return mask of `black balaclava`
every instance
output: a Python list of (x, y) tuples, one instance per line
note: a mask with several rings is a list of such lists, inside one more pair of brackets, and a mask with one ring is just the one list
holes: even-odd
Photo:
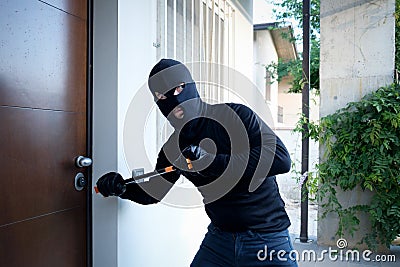
[[(150, 73), (148, 83), (149, 87), (160, 110), (175, 129), (183, 130), (184, 135), (190, 138), (191, 135), (195, 134), (196, 125), (197, 125), (205, 110), (206, 104), (201, 100), (194, 81), (189, 70), (185, 65), (178, 61), (170, 59), (161, 59), (153, 68)], [(178, 119), (173, 115), (172, 110), (178, 105), (182, 108), (184, 115), (183, 119)], [(180, 94), (174, 95), (174, 89), (182, 84), (185, 83), (184, 88)], [(168, 98), (160, 100), (155, 97), (155, 92), (163, 94)]]

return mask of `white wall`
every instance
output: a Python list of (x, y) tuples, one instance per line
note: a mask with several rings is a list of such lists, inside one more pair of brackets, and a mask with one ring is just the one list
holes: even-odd
[(253, 0), (253, 23), (256, 24), (266, 23), (270, 22), (274, 22), (275, 20), (273, 13), (273, 8), (277, 9), (277, 5), (276, 7), (273, 3), (270, 3), (270, 1), (262, 0)]
[[(117, 117), (117, 73), (118, 69), (117, 52), (117, 1), (101, 0), (94, 0), (94, 26), (93, 39), (94, 43), (93, 52), (93, 86), (94, 90), (93, 95), (93, 129), (94, 133), (93, 142), (93, 184), (104, 173), (117, 170), (117, 162), (118, 158), (117, 147), (117, 135), (118, 129), (116, 117)], [(113, 198), (106, 199), (98, 195), (93, 192), (93, 265), (97, 267), (102, 267), (117, 266), (117, 199)]]
[[(283, 107), (283, 124), (279, 124), (277, 128), (294, 129), (299, 119), (302, 112), (302, 97), (301, 93), (287, 93), (291, 86), (287, 78), (284, 78), (280, 84), (279, 87), (278, 101), (279, 105)], [(320, 99), (319, 95), (315, 95), (311, 90), (309, 103), (310, 111), (310, 120), (315, 122), (319, 120), (319, 105)]]
[[(394, 67), (394, 22), (395, 0), (375, 0), (354, 2), (344, 1), (322, 0), (321, 5), (321, 41), (320, 64), (320, 80), (321, 96), (320, 115), (325, 116), (333, 113), (338, 109), (344, 107), (347, 103), (360, 100), (362, 96), (392, 82), (392, 78)], [(336, 241), (335, 233), (337, 229), (338, 219), (333, 213), (329, 213), (327, 217), (319, 221), (318, 228), (318, 242), (327, 245), (334, 245)], [(370, 194), (361, 190), (355, 190), (343, 192), (339, 190), (337, 192), (338, 198), (345, 208), (357, 204), (370, 203)], [(350, 248), (355, 246), (369, 228), (369, 219), (365, 216), (360, 216), (360, 231), (352, 236), (345, 236)], [(324, 149), (322, 146), (320, 152), (321, 159), (324, 153)], [(361, 249), (364, 244), (356, 247)]]
[(224, 102), (229, 102), (240, 103), (250, 105), (254, 102), (255, 96), (253, 90), (249, 88), (245, 90), (247, 93), (239, 92), (245, 88), (236, 88), (240, 85), (245, 84), (248, 86), (254, 83), (253, 78), (253, 24), (236, 8), (231, 21), (234, 32), (229, 37), (230, 46), (229, 51), (229, 71), (230, 71), (228, 84), (229, 90), (224, 92)]
[[(153, 170), (157, 153), (154, 108), (152, 97), (146, 88), (147, 77), (152, 67), (158, 60), (156, 56), (157, 52), (152, 42), (157, 42), (156, 27), (156, 1), (122, 0), (117, 1), (95, 0), (94, 41), (94, 176), (93, 183), (103, 174), (110, 171), (118, 171), (126, 178), (130, 177), (132, 169), (144, 167), (146, 172)], [(202, 207), (192, 208), (183, 208), (173, 207), (168, 201), (176, 199), (182, 186), (178, 183), (167, 196), (166, 201), (157, 205), (143, 206), (130, 201), (113, 198), (104, 198), (98, 195), (93, 195), (94, 251), (94, 266), (144, 266), (148, 267), (169, 266), (188, 266), (196, 253), (203, 238), (209, 221)], [(252, 25), (238, 11), (235, 16), (236, 34), (235, 67), (252, 80), (253, 55), (252, 46)]]
[(248, 21), (244, 15), (237, 11), (235, 13), (235, 22), (234, 20), (235, 28), (235, 40), (234, 38), (235, 44), (235, 70), (239, 71), (250, 79), (253, 79), (253, 68), (252, 70), (253, 62), (253, 25)]
[[(156, 144), (155, 117), (153, 99), (146, 87), (148, 75), (153, 65), (158, 61), (153, 43), (157, 41), (156, 30), (156, 18), (157, 5), (156, 0), (145, 1), (119, 0), (118, 38), (119, 42), (118, 53), (118, 169), (125, 177), (129, 177), (133, 168), (144, 167), (146, 172), (153, 171), (157, 154)], [(203, 238), (209, 221), (202, 207), (186, 209), (168, 206), (168, 203), (161, 203), (154, 205), (143, 206), (127, 200), (119, 200), (118, 213), (118, 266), (144, 266), (148, 267), (169, 266), (188, 266), (196, 253)], [(177, 190), (173, 190), (168, 196), (172, 199)]]
[[(278, 56), (270, 31), (266, 30), (260, 30), (258, 31), (254, 31), (254, 40), (253, 44), (254, 48), (254, 56), (253, 71), (254, 81), (264, 98), (265, 100), (265, 95), (266, 73), (265, 66), (273, 62), (278, 62)], [(267, 102), (269, 108), (271, 112), (272, 117), (275, 125), (277, 122), (278, 100), (278, 83), (274, 82), (271, 86), (271, 100)]]
[[(230, 66), (233, 70), (233, 79), (230, 83), (230, 90), (236, 91), (233, 93), (229, 93), (227, 99), (226, 97), (225, 102), (230, 102), (241, 103), (249, 106), (265, 121), (272, 127), (275, 123), (272, 108), (264, 100), (265, 91), (265, 86), (260, 87), (256, 80), (256, 76), (254, 74), (255, 69), (254, 58), (254, 52), (257, 53), (260, 51), (255, 51), (256, 47), (254, 45), (253, 25), (244, 15), (237, 11), (236, 10), (234, 17), (234, 24), (235, 32), (233, 38), (234, 43), (233, 62)], [(277, 95), (277, 89), (275, 93)]]
[(321, 4), (321, 54), (320, 58), (321, 64), (320, 70), (321, 86), (321, 116), (325, 116), (344, 106), (349, 102), (358, 100), (364, 95), (381, 86), (392, 82), (394, 66), (394, 0), (377, 0), (361, 1), (357, 3), (323, 0)]

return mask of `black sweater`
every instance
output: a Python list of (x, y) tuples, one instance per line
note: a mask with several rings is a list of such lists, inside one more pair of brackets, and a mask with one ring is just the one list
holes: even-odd
[[(290, 171), (291, 161), (287, 150), (282, 142), (265, 123), (249, 108), (242, 104), (228, 104), (207, 105), (205, 116), (196, 122), (196, 127), (191, 128), (190, 139), (185, 134), (185, 128), (180, 134), (178, 143), (181, 149), (189, 145), (199, 145), (201, 140), (209, 139), (215, 144), (207, 146), (207, 142), (202, 144), (202, 148), (216, 156), (210, 166), (198, 173), (182, 172), (197, 188), (204, 198), (205, 209), (213, 224), (226, 231), (244, 231), (249, 229), (270, 232), (282, 231), (290, 226), (290, 222), (284, 208), (284, 203), (281, 198), (275, 176)], [(168, 192), (179, 177), (179, 173), (170, 173), (158, 178), (154, 178), (145, 184), (127, 184), (127, 191), (120, 197), (142, 204), (151, 204), (159, 202)], [(166, 156), (162, 148), (157, 158), (156, 170), (172, 165)], [(164, 145), (163, 148), (173, 145), (179, 134), (176, 130)]]

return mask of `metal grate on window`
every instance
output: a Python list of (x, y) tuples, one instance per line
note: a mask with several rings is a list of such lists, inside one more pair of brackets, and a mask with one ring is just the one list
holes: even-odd
[[(205, 81), (223, 79), (224, 72), (222, 70), (222, 66), (229, 66), (233, 67), (234, 47), (234, 22), (235, 10), (228, 0), (158, 0), (157, 5), (157, 41), (160, 45), (157, 49), (157, 58), (173, 58), (185, 63), (200, 62), (215, 63), (221, 66), (217, 71), (211, 71), (207, 64), (203, 64), (200, 73), (200, 80)], [(208, 102), (223, 102), (224, 98), (223, 90), (217, 88), (206, 83), (199, 83), (198, 87), (201, 97)], [(164, 141), (170, 132), (163, 129), (161, 136), (160, 141)], [(158, 118), (159, 123), (157, 129), (167, 128), (159, 124), (165, 120)]]

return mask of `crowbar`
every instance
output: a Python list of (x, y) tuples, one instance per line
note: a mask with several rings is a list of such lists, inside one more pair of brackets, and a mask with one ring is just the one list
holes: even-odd
[[(134, 183), (138, 184), (146, 182), (155, 177), (158, 176), (178, 170), (176, 167), (172, 166), (168, 166), (168, 167), (140, 175), (124, 180), (125, 185)], [(187, 165), (189, 170), (193, 168), (192, 164), (190, 160), (191, 159), (186, 159)], [(94, 186), (94, 191), (95, 189), (96, 194), (99, 193), (97, 186)]]

